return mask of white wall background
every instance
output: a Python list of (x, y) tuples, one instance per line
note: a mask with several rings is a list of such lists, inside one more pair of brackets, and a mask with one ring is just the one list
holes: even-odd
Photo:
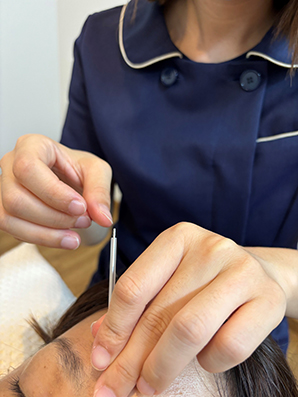
[(80, 31), (85, 20), (89, 14), (124, 3), (126, 0), (0, 0), (0, 158), (7, 152), (12, 150), (18, 137), (28, 133), (39, 133), (50, 137), (55, 140), (59, 140), (67, 105), (67, 97), (73, 59), (73, 44)]

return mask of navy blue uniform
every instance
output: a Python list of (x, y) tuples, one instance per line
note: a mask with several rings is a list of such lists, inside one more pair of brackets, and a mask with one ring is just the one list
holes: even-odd
[[(296, 248), (298, 212), (298, 77), (291, 79), (288, 74), (291, 61), (286, 38), (272, 42), (273, 33), (271, 29), (259, 44), (249, 52), (233, 60), (217, 64), (196, 63), (181, 54), (171, 41), (165, 25), (162, 6), (144, 0), (139, 0), (135, 19), (133, 21), (134, 0), (127, 5), (89, 16), (75, 45), (75, 60), (70, 92), (70, 102), (61, 142), (72, 148), (90, 151), (108, 162), (113, 170), (113, 175), (123, 194), (117, 231), (118, 237), (118, 271), (123, 272), (162, 231), (181, 221), (191, 222), (229, 238), (241, 245)], [(101, 256), (98, 272), (93, 276), (93, 283), (107, 276), (109, 252), (107, 246)], [(286, 343), (287, 332), (282, 330), (279, 343)]]

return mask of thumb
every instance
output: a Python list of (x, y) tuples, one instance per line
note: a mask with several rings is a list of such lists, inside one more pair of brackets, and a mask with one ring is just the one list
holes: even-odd
[(113, 223), (112, 215), (110, 211), (111, 195), (111, 190), (112, 170), (109, 164), (103, 160), (93, 155), (88, 158), (84, 158), (80, 163), (84, 180), (83, 187), (83, 196), (87, 204), (87, 210), (92, 220), (104, 227), (110, 227)]

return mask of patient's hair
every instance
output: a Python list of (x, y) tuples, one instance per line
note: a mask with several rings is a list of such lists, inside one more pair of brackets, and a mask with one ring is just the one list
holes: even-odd
[[(247, 360), (223, 374), (215, 374), (216, 382), (218, 386), (218, 394), (222, 397), (298, 397), (298, 390), (295, 378), (280, 348), (272, 338), (268, 337), (255, 351)], [(108, 281), (102, 281), (84, 292), (66, 312), (52, 329), (44, 329), (33, 319), (31, 325), (44, 341), (45, 343), (49, 343), (60, 336), (75, 325), (94, 313), (107, 307), (108, 285)]]

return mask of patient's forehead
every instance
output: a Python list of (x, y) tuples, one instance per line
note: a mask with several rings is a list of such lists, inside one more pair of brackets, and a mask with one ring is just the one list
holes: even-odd
[[(194, 359), (165, 391), (159, 395), (162, 397), (219, 397), (219, 395), (215, 378), (212, 374), (208, 373), (201, 368), (196, 359)], [(3, 379), (0, 382), (0, 397), (12, 397), (11, 391), (7, 391), (7, 380)], [(133, 391), (129, 397), (146, 397), (135, 391)], [(3, 381), (6, 385), (2, 385)], [(89, 397), (89, 394), (87, 395), (85, 397)], [(92, 397), (92, 391), (90, 397)]]
[[(162, 394), (159, 395), (162, 397), (193, 397), (197, 396), (202, 397), (215, 397), (219, 395), (215, 376), (205, 371), (199, 364), (195, 357), (184, 370)], [(61, 338), (65, 337), (70, 339), (76, 347), (88, 368), (90, 364), (90, 357), (93, 340), (90, 329), (91, 323), (104, 313), (103, 312), (99, 312), (85, 319), (80, 323), (76, 325), (61, 336)], [(3, 389), (1, 385), (2, 381), (0, 379), (0, 397), (12, 397), (12, 394), (1, 394)], [(96, 379), (88, 375), (89, 383), (93, 382), (95, 384), (89, 385), (91, 390), (95, 385)], [(143, 397), (140, 393), (133, 391), (130, 397)], [(50, 349), (46, 347), (44, 351), (48, 350), (50, 355)], [(89, 397), (89, 393), (87, 393), (85, 397)], [(90, 394), (91, 397), (93, 393)]]
[[(158, 395), (162, 397), (219, 397), (217, 381), (219, 375), (215, 375), (204, 370), (200, 365), (196, 357), (186, 366), (186, 367), (182, 372), (163, 393)], [(88, 335), (91, 335), (90, 326), (94, 320), (100, 318), (95, 314), (82, 322), (69, 331), (63, 334), (67, 336), (70, 331), (77, 330), (76, 334), (72, 333), (75, 338), (82, 332), (82, 326), (87, 328)], [(87, 350), (88, 361), (92, 347), (91, 344), (83, 343), (82, 348)], [(146, 397), (136, 391), (133, 391), (129, 397)], [(99, 316), (101, 316), (107, 311), (105, 310), (99, 312)], [(79, 341), (81, 345), (83, 339), (80, 336)], [(93, 336), (92, 341), (93, 343)]]

